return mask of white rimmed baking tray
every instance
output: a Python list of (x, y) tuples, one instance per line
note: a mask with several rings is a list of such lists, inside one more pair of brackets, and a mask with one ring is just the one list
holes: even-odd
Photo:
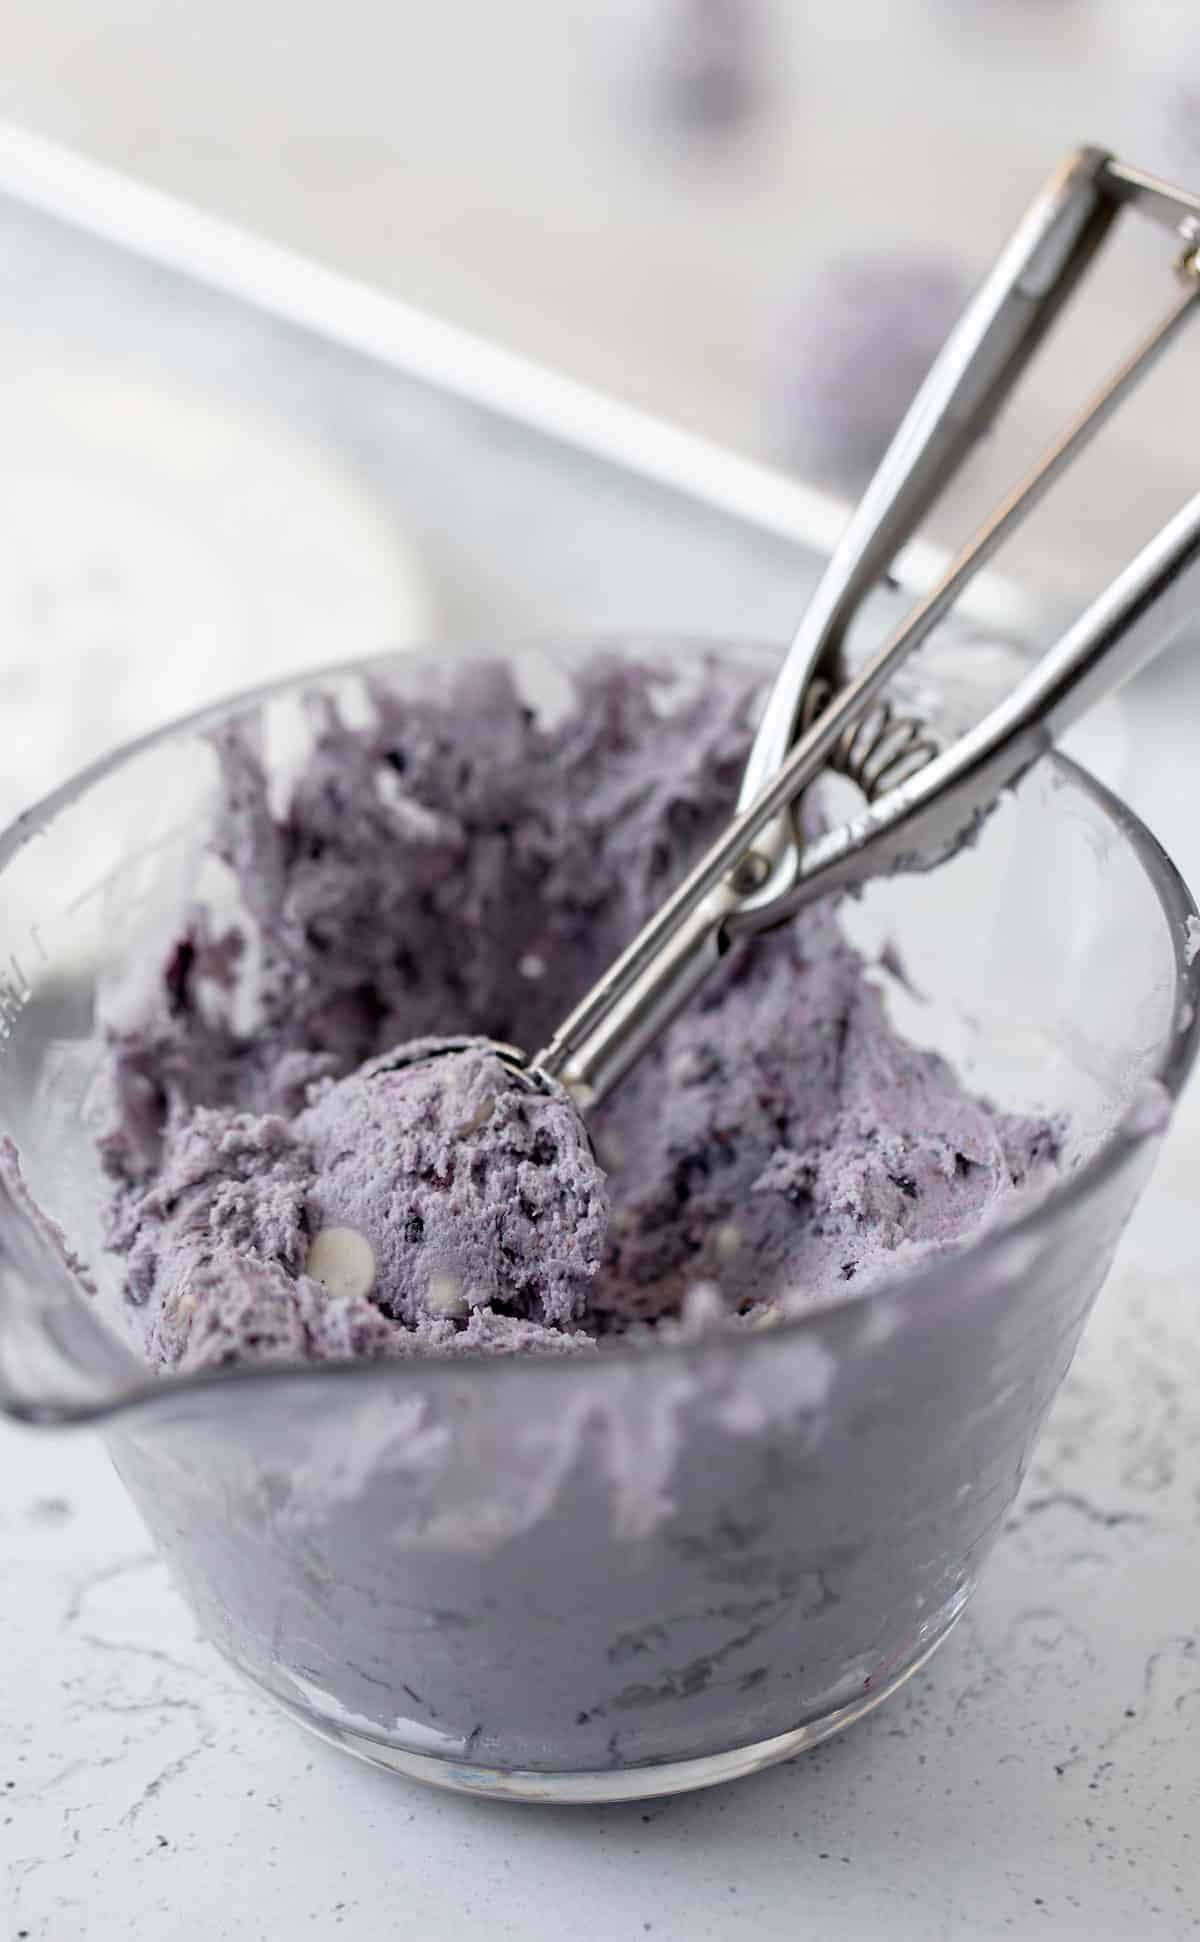
[[(785, 639), (841, 527), (846, 506), (784, 474), (758, 465), (13, 126), (0, 125), (0, 384), (21, 427), (0, 464), (9, 511), (0, 548), (0, 600), (6, 609), (5, 708), (13, 739), (3, 811), (107, 743), (204, 697), (293, 664), (359, 654), (418, 636), (641, 629)], [(971, 589), (959, 630), (1022, 642), (1037, 630), (1035, 604), (1001, 577), (985, 575)], [(943, 556), (919, 543), (897, 565), (905, 589), (924, 583)]]

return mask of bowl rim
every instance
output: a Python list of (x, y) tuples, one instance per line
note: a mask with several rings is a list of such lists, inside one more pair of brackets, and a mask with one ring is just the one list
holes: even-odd
[[(601, 1361), (586, 1353), (498, 1355), (479, 1352), (220, 1367), (180, 1374), (151, 1373), (105, 1319), (94, 1317), (110, 1345), (123, 1350), (134, 1377), (106, 1397), (66, 1400), (13, 1398), (0, 1390), (0, 1411), (31, 1425), (98, 1424), (232, 1386), (340, 1381), (459, 1381), (482, 1369), (494, 1383), (535, 1367), (546, 1372), (534, 1380), (570, 1380), (575, 1371), (688, 1364), (718, 1353), (743, 1355), (805, 1334), (834, 1317), (863, 1318), (874, 1309), (931, 1298), (946, 1277), (985, 1266), (1103, 1189), (1139, 1147), (1169, 1129), (1136, 1125), (1127, 1117), (1117, 1120), (1085, 1162), (1059, 1179), (1026, 1210), (984, 1228), (959, 1247), (915, 1270), (885, 1274), (860, 1293), (826, 1299), (764, 1330), (727, 1330), (707, 1337), (604, 1347)], [(744, 655), (778, 651), (762, 642), (686, 631), (611, 629), (593, 634), (561, 632), (476, 640), (424, 641), (363, 656), (305, 667), (221, 697), (146, 731), (95, 758), (13, 820), (0, 836), (0, 888), (9, 863), (61, 813), (115, 770), (173, 738), (203, 734), (229, 718), (286, 695), (302, 695), (305, 685), (364, 677), (423, 659), (505, 657), (536, 652), (559, 658), (574, 651), (734, 650)], [(1149, 1080), (1163, 1086), (1173, 1109), (1200, 1050), (1200, 951), (1190, 951), (1189, 923), (1200, 911), (1178, 867), (1144, 822), (1117, 794), (1072, 758), (1053, 748), (1040, 760), (1067, 785), (1089, 798), (1129, 846), (1155, 893), (1174, 951), (1173, 1030)]]

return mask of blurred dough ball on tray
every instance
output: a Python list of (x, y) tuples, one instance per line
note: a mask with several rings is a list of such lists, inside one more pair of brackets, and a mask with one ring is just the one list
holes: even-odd
[(737, 126), (753, 115), (764, 91), (768, 64), (760, 0), (619, 0), (609, 23), (618, 60), (631, 99), (665, 127), (711, 129)]
[(856, 492), (866, 484), (969, 297), (971, 285), (955, 263), (942, 258), (882, 253), (838, 257), (813, 267), (801, 281), (776, 322), (769, 349), (767, 428), (776, 455), (813, 479)]

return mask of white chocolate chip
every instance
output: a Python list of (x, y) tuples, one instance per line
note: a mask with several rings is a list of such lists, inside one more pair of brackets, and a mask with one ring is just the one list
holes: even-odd
[(782, 1320), (781, 1310), (776, 1305), (769, 1305), (755, 1312), (749, 1322), (749, 1327), (756, 1330), (763, 1330), (774, 1326)]
[(330, 1296), (338, 1298), (363, 1298), (370, 1294), (375, 1284), (376, 1262), (371, 1246), (360, 1233), (349, 1227), (333, 1226), (321, 1230), (309, 1246), (304, 1272), (320, 1282)]
[(430, 1276), (423, 1303), (430, 1314), (459, 1318), (464, 1317), (469, 1313), (469, 1304), (459, 1284), (452, 1276), (442, 1273), (435, 1273)]
[(521, 957), (518, 962), (518, 970), (520, 975), (529, 980), (538, 980), (544, 975), (546, 967), (544, 959), (538, 954), (534, 952), (528, 952)]
[(716, 1285), (710, 1282), (699, 1282), (687, 1289), (683, 1297), (682, 1318), (687, 1325), (698, 1332), (705, 1332), (724, 1321), (727, 1313), (725, 1301)]
[(456, 1136), (463, 1137), (480, 1129), (492, 1115), (496, 1102), (494, 1094), (487, 1094), (467, 1119), (455, 1129)]
[(728, 1261), (738, 1252), (742, 1241), (742, 1232), (736, 1223), (728, 1222), (718, 1227), (715, 1237), (715, 1248), (718, 1259), (722, 1261)]

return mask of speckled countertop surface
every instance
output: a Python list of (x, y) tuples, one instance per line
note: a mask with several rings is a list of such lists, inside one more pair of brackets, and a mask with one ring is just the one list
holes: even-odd
[[(1200, 1237), (1195, 1216), (1200, 1088), (1184, 1104), (979, 1594), (941, 1654), (880, 1713), (813, 1755), (729, 1789), (647, 1806), (556, 1812), (456, 1800), (385, 1778), (308, 1739), (238, 1680), (196, 1635), (93, 1436), (0, 1431), (0, 1942), (108, 1942), (123, 1938), (417, 1937), (703, 1942), (833, 1935), (862, 1942), (983, 1942), (1007, 1936), (1184, 1938), (1200, 1931)], [(753, 378), (730, 291), (747, 276), (769, 296), (770, 180), (800, 182), (814, 155), (836, 153), (850, 211), (871, 207), (876, 173), (852, 166), (845, 106), (814, 85), (810, 115), (790, 138), (791, 176), (775, 178), (781, 143), (748, 151), (721, 187), (693, 157), (648, 188), (642, 160), (597, 177), (603, 142), (557, 106), (551, 119), (574, 159), (548, 232), (555, 248), (535, 257), (519, 218), (524, 177), (552, 175), (517, 115), (483, 178), (446, 118), (483, 100), (485, 72), (520, 92), (523, 56), (516, 42), (453, 69), (458, 1), (404, 8), (416, 72), (437, 77), (421, 114), (386, 11), (359, 5), (332, 15), (278, 5), (206, 10), (206, 41), (185, 12), (114, 0), (50, 0), (9, 23), (0, 109), (202, 201), (729, 439), (748, 444)], [(1085, 98), (1124, 139), (1144, 110), (1143, 67), (1114, 65), (1119, 7), (1021, 7), (1041, 39), (1035, 62), (1011, 25), (982, 88), (964, 91), (965, 42), (948, 51), (943, 130), (974, 141), (988, 238), (1077, 124)], [(1192, 781), (1200, 675), (1178, 659), (1127, 702), (1111, 774), (1193, 878), (1200, 881), (1200, 830)], [(750, 547), (737, 560), (758, 626), (778, 628), (795, 591), (785, 565)], [(462, 627), (496, 589), (481, 567), (478, 586), (431, 571), (440, 623)], [(909, 234), (921, 241), (946, 173), (908, 152)], [(646, 565), (647, 621), (691, 618), (671, 605), (667, 543)], [(1029, 79), (1019, 166), (1004, 121), (1003, 73)], [(530, 3), (496, 16), (555, 19), (559, 55), (584, 8)], [(601, 272), (615, 237), (640, 295), (624, 306)], [(595, 563), (586, 617), (611, 618)], [(862, 8), (864, 46), (884, 31), (879, 5)], [(737, 199), (762, 195), (759, 226), (737, 220)], [(688, 222), (677, 226), (683, 174), (696, 190)], [(879, 99), (879, 77), (855, 96), (860, 115)], [(93, 305), (88, 329), (102, 349), (103, 305)], [(707, 570), (732, 590), (724, 561), (706, 553)], [(994, 10), (939, 6), (978, 22)], [(706, 329), (688, 333), (701, 299)]]

